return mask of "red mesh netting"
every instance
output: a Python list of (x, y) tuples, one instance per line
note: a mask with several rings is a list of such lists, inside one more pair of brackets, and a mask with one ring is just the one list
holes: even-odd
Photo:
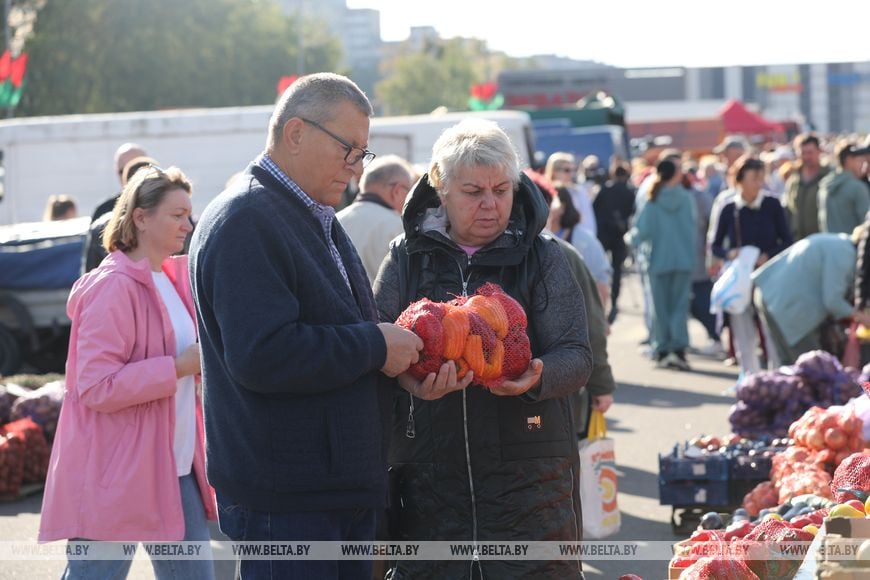
[(527, 317), (521, 305), (494, 283), (486, 283), (472, 297), (460, 297), (446, 303), (437, 303), (425, 298), (411, 304), (397, 319), (396, 324), (416, 333), (425, 342), (419, 361), (409, 369), (412, 375), (421, 380), (431, 373), (436, 373), (444, 362), (454, 360), (460, 379), (470, 370), (474, 373), (473, 382), (488, 388), (500, 386), (505, 380), (518, 378), (528, 368), (531, 357), (529, 338), (526, 333)]
[(20, 437), (24, 444), (23, 455), (23, 483), (40, 483), (45, 481), (50, 457), (50, 450), (44, 434), (42, 428), (30, 418), (28, 417), (7, 424), (0, 428), (0, 434), (10, 434)]
[(17, 434), (7, 434), (0, 432), (0, 495), (12, 494), (13, 495), (18, 494), (23, 480), (24, 462), (24, 441), (22, 437)]
[(679, 577), (680, 580), (758, 580), (758, 576), (742, 561), (738, 559), (715, 557), (703, 557), (698, 560), (692, 565), (683, 570)]
[(842, 461), (835, 471), (831, 485), (831, 491), (839, 504), (851, 499), (859, 499), (864, 502), (870, 492), (870, 456), (863, 453), (854, 453)]

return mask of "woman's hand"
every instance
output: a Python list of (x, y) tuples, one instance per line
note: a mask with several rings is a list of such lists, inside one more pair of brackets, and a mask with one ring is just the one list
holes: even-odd
[(765, 253), (761, 253), (756, 263), (755, 267), (757, 268), (763, 266), (769, 259), (768, 255)]
[(539, 384), (543, 368), (543, 362), (539, 359), (533, 359), (528, 368), (521, 376), (514, 380), (506, 381), (499, 387), (494, 387), (489, 389), (491, 393), (501, 396), (517, 396), (527, 392)]
[(606, 413), (611, 406), (614, 400), (612, 394), (605, 394), (607, 395), (592, 396), (592, 408), (597, 411), (601, 412), (602, 414)]
[(397, 378), (400, 386), (414, 396), (427, 401), (436, 400), (452, 392), (464, 389), (473, 381), (473, 371), (469, 371), (462, 379), (457, 379), (455, 362), (449, 361), (441, 365), (438, 373), (429, 373), (423, 381), (419, 381), (408, 373), (399, 374)]
[(197, 374), (201, 372), (200, 357), (200, 349), (198, 343), (194, 343), (186, 349), (179, 355), (175, 359), (176, 374), (178, 378)]

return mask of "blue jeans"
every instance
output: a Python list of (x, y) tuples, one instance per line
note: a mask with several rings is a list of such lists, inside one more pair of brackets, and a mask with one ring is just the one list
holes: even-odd
[[(374, 541), (377, 521), (377, 511), (372, 509), (285, 512), (279, 513), (254, 511), (239, 505), (218, 491), (217, 495), (220, 530), (234, 541), (242, 542), (273, 541)], [(289, 558), (280, 560), (250, 560), (240, 559), (238, 571), (240, 580), (272, 580), (301, 578), (367, 580), (372, 579), (372, 560), (325, 561)]]
[[(179, 478), (179, 482), (185, 525), (184, 541), (210, 542), (210, 534), (203, 504), (195, 477), (192, 473)], [(132, 564), (132, 558), (121, 560), (69, 560), (61, 580), (113, 580), (126, 578)], [(202, 560), (193, 560), (151, 559), (156, 580), (214, 580), (214, 572), (210, 549)], [(76, 540), (77, 543), (88, 540)]]

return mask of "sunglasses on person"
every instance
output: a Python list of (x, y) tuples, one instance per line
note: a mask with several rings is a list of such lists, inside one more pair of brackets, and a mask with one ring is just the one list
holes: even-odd
[(375, 159), (376, 154), (366, 149), (354, 146), (348, 143), (343, 139), (333, 133), (317, 122), (299, 116), (302, 121), (315, 127), (328, 135), (343, 146), (346, 151), (344, 158), (345, 163), (349, 165), (354, 165), (362, 160), (363, 167), (368, 166), (371, 161)]

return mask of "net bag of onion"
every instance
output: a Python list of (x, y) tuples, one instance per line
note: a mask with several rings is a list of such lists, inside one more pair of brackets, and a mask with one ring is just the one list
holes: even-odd
[(473, 383), (489, 388), (499, 386), (506, 380), (516, 379), (527, 370), (531, 358), (530, 343), (526, 333), (527, 317), (521, 305), (494, 283), (486, 283), (472, 297), (459, 297), (446, 303), (434, 302), (425, 298), (410, 304), (395, 321), (397, 325), (412, 331), (423, 340), (424, 346), (418, 362), (410, 367), (409, 372), (420, 381), (430, 373), (436, 373), (445, 361), (455, 361), (458, 378), (462, 378), (470, 369), (474, 373)]
[(858, 499), (864, 502), (870, 497), (870, 455), (861, 452), (851, 454), (840, 463), (836, 469), (830, 487), (834, 498), (839, 504), (850, 499)]

